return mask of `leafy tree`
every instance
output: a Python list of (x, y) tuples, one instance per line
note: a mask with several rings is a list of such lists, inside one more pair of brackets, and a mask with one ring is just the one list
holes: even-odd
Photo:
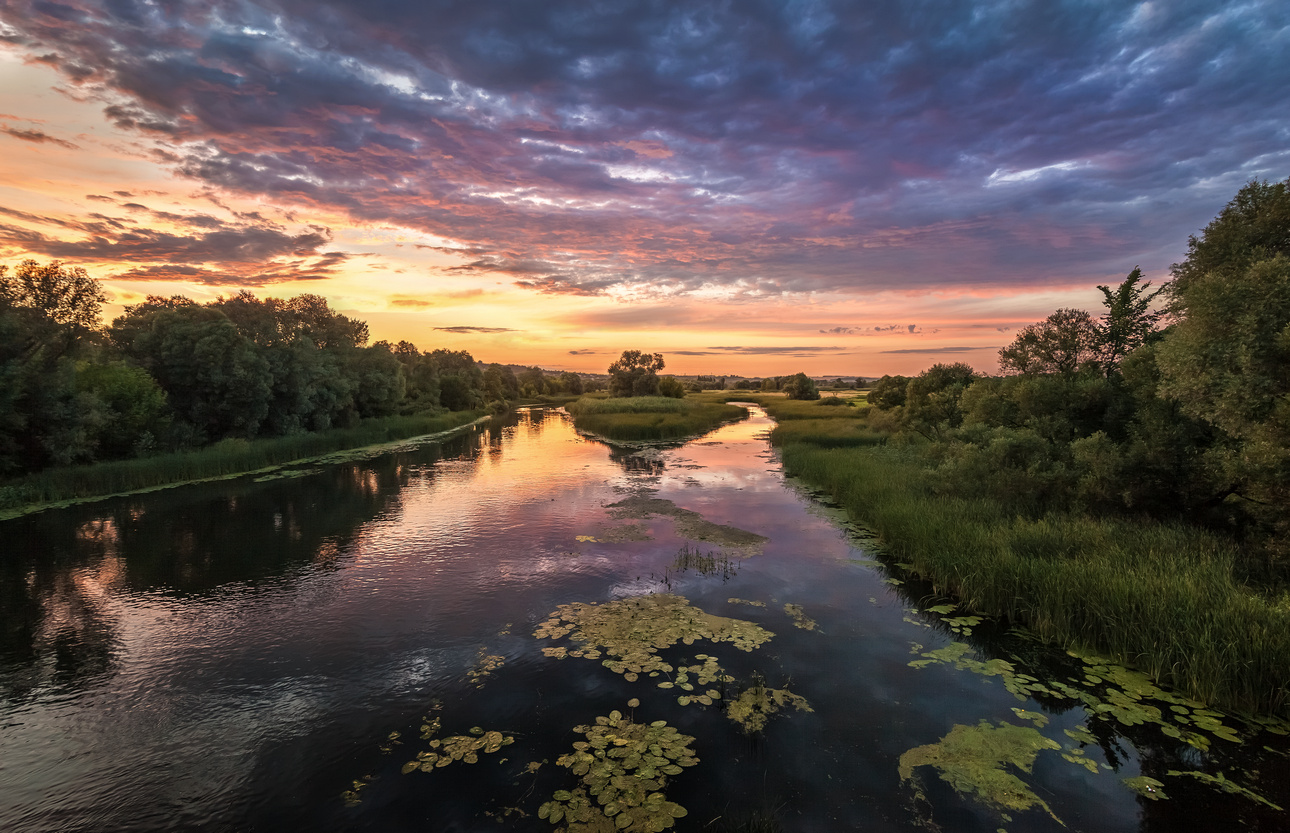
[(804, 373), (800, 372), (790, 378), (784, 386), (788, 399), (803, 400), (817, 400), (821, 398), (814, 381)]
[(484, 400), (484, 375), (469, 352), (465, 351), (453, 351), (440, 348), (430, 353), (429, 357), (434, 366), (438, 376), (440, 385), (440, 403), (443, 407), (453, 411), (478, 410), (486, 404)]
[(1077, 309), (1059, 309), (1042, 322), (1024, 327), (1012, 344), (999, 350), (999, 363), (1004, 373), (1063, 373), (1070, 374), (1097, 364), (1100, 340), (1097, 326), (1088, 313)]
[(1114, 291), (1102, 284), (1097, 287), (1104, 295), (1103, 304), (1108, 309), (1097, 326), (1099, 362), (1108, 374), (1118, 371), (1122, 358), (1149, 340), (1156, 332), (1161, 313), (1150, 311), (1150, 304), (1164, 289), (1148, 293), (1150, 282), (1137, 285), (1142, 276), (1140, 268), (1136, 267)]
[(99, 458), (124, 458), (151, 451), (163, 436), (171, 418), (165, 393), (153, 378), (142, 369), (119, 360), (99, 363), (79, 362), (76, 371), (76, 389), (95, 399), (94, 410), (101, 412), (101, 419), (95, 421), (93, 436), (89, 438), (95, 456)]
[(491, 401), (503, 402), (517, 398), (520, 392), (520, 383), (515, 373), (509, 366), (493, 363), (484, 371), (485, 397)]
[(880, 410), (888, 410), (903, 406), (906, 400), (906, 392), (910, 379), (904, 375), (883, 375), (872, 387), (865, 398), (869, 403)]
[(1193, 283), (1211, 274), (1232, 275), (1242, 273), (1256, 262), (1271, 259), (1278, 254), (1290, 256), (1290, 178), (1285, 181), (1271, 184), (1265, 181), (1252, 181), (1246, 184), (1203, 231), (1200, 237), (1190, 236), (1187, 258), (1182, 262), (1172, 266), (1173, 281), (1165, 288), (1172, 302), (1170, 310), (1184, 313), (1188, 307), (1187, 295)]
[(545, 373), (541, 368), (535, 366), (525, 368), (517, 376), (521, 391), (525, 396), (532, 397), (546, 395), (553, 392), (552, 387)]
[(21, 262), (11, 277), (6, 266), (0, 266), (0, 303), (10, 306), (35, 310), (50, 321), (59, 325), (90, 330), (98, 326), (101, 313), (101, 306), (106, 300), (106, 294), (99, 283), (90, 277), (82, 267), (65, 267), (60, 261), (53, 261), (43, 266), (30, 259)]
[(658, 395), (666, 397), (680, 399), (685, 397), (685, 386), (673, 376), (666, 376), (658, 380)]
[(197, 431), (199, 438), (214, 440), (226, 437), (254, 437), (268, 413), (272, 394), (272, 376), (268, 363), (220, 310), (190, 304), (151, 303), (151, 299), (143, 304), (127, 307), (125, 314), (111, 325), (110, 336), (123, 352), (150, 373), (165, 390), (174, 413)]
[(382, 341), (376, 345), (355, 350), (349, 363), (358, 383), (353, 398), (359, 416), (363, 418), (393, 415), (404, 396), (406, 387), (403, 366), (388, 345)]
[(578, 374), (566, 371), (560, 374), (558, 382), (561, 389), (566, 393), (572, 395), (580, 395), (584, 392), (582, 379)]
[(939, 363), (910, 380), (907, 387), (903, 418), (906, 426), (929, 438), (940, 437), (945, 430), (957, 427), (963, 421), (960, 400), (963, 393), (976, 378), (974, 370), (965, 363), (944, 364)]
[(658, 373), (665, 365), (662, 353), (649, 354), (633, 350), (625, 350), (617, 361), (610, 365), (608, 372), (610, 376), (610, 391), (612, 396), (634, 396), (655, 395), (658, 390)]

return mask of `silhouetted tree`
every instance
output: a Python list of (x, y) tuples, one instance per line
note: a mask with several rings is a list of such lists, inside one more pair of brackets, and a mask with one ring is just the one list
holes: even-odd
[(625, 350), (617, 361), (610, 365), (608, 372), (610, 376), (610, 392), (612, 396), (634, 396), (655, 395), (658, 390), (658, 373), (665, 365), (662, 353), (649, 354), (633, 350)]

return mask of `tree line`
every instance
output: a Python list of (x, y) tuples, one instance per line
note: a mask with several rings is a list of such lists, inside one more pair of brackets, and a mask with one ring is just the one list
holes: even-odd
[(258, 298), (246, 290), (202, 304), (184, 297), (149, 296), (103, 327), (100, 320), (106, 292), (83, 268), (25, 260), (12, 270), (0, 264), (0, 476), (13, 476), (56, 466), (126, 458), (197, 447), (229, 438), (257, 438), (351, 426), (365, 418), (439, 411), (504, 410), (507, 402), (526, 396), (583, 391), (582, 379), (570, 372), (552, 378), (537, 367), (516, 372), (502, 364), (480, 365), (467, 351), (421, 350), (409, 342), (369, 344), (368, 324), (334, 312), (323, 297), (306, 293), (289, 299)]
[(1159, 517), (1180, 517), (1233, 531), (1277, 564), (1290, 557), (1290, 278), (1290, 179), (1280, 183), (1249, 182), (1199, 236), (1191, 236), (1186, 259), (1171, 267), (1171, 280), (1154, 291), (1136, 267), (1117, 288), (1099, 287), (1105, 312), (1098, 319), (1081, 310), (1063, 309), (1026, 328), (998, 354), (1002, 376), (983, 376), (965, 364), (937, 364), (915, 377), (883, 376), (867, 395), (877, 412), (870, 421), (928, 441), (940, 488), (947, 493), (991, 494), (1025, 515), (1072, 508)]

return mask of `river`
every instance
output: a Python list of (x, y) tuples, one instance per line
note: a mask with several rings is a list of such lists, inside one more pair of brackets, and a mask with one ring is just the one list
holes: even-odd
[(438, 442), (412, 443), (371, 456), (91, 503), (0, 522), (0, 831), (553, 831), (549, 817), (579, 812), (578, 796), (618, 790), (609, 819), (593, 813), (588, 829), (645, 829), (673, 816), (680, 831), (1181, 831), (1290, 830), (1290, 749), (1282, 724), (1249, 722), (1160, 691), (1128, 669), (1043, 646), (1023, 633), (956, 608), (883, 559), (860, 530), (785, 476), (765, 436), (772, 422), (754, 405), (751, 418), (679, 447), (615, 448), (577, 434), (562, 410), (532, 408)]

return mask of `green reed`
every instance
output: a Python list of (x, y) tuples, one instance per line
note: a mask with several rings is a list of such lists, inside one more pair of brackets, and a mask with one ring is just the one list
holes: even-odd
[(16, 516), (46, 505), (94, 497), (148, 490), (190, 481), (232, 476), (324, 454), (445, 431), (473, 422), (483, 414), (474, 411), (366, 419), (354, 427), (252, 440), (228, 439), (197, 450), (164, 454), (142, 458), (51, 469), (0, 484), (0, 519)]
[(1009, 515), (998, 503), (935, 495), (916, 447), (827, 448), (831, 434), (825, 429), (816, 444), (801, 431), (782, 447), (787, 472), (823, 489), (879, 537), (894, 560), (912, 564), (915, 572), (972, 609), (1023, 623), (1040, 636), (1063, 646), (1095, 650), (1138, 668), (1195, 699), (1229, 708), (1287, 713), (1290, 709), (1290, 609), (1238, 580), (1236, 549), (1232, 543), (1194, 527), (1063, 513), (1032, 520)]

